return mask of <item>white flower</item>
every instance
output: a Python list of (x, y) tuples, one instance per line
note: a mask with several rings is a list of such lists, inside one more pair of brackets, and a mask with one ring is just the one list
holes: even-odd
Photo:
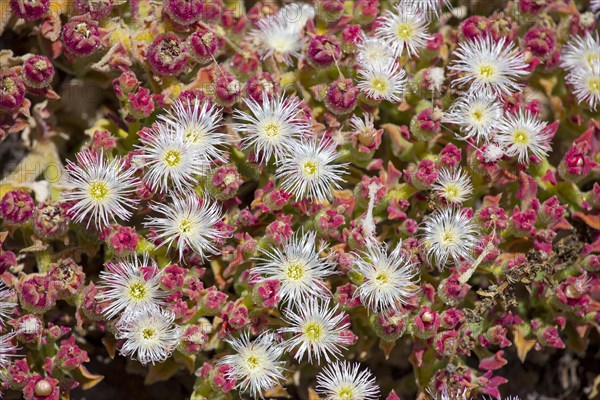
[(590, 9), (597, 17), (600, 16), (600, 0), (591, 0), (590, 3)]
[(377, 312), (385, 312), (398, 309), (398, 304), (405, 304), (406, 300), (415, 294), (418, 289), (415, 278), (418, 273), (413, 263), (405, 256), (400, 243), (389, 255), (385, 246), (378, 244), (368, 246), (366, 250), (362, 252), (362, 256), (355, 259), (356, 271), (364, 276), (364, 282), (357, 288), (355, 296), (359, 297), (366, 306)]
[(4, 326), (5, 321), (15, 310), (17, 304), (13, 300), (15, 294), (13, 290), (9, 288), (0, 280), (0, 327)]
[(546, 128), (547, 123), (528, 113), (521, 110), (517, 115), (510, 114), (506, 115), (501, 122), (498, 128), (498, 135), (496, 139), (499, 144), (504, 146), (506, 155), (510, 157), (517, 156), (520, 163), (528, 164), (530, 155), (539, 158), (546, 156), (551, 148), (550, 144), (552, 135)]
[(143, 365), (150, 363), (154, 364), (164, 362), (171, 354), (179, 343), (181, 332), (180, 328), (173, 323), (175, 318), (174, 313), (169, 310), (156, 309), (158, 310), (146, 310), (124, 315), (116, 325), (117, 331), (116, 338), (125, 341), (119, 352), (124, 356), (128, 356), (139, 361)]
[(504, 147), (494, 142), (490, 142), (482, 148), (484, 158), (487, 163), (493, 163), (501, 159), (505, 155), (505, 151)]
[(401, 1), (395, 6), (393, 11), (387, 10), (382, 18), (381, 23), (376, 30), (376, 37), (385, 41), (389, 46), (392, 53), (396, 56), (401, 56), (405, 51), (410, 58), (418, 55), (418, 51), (426, 46), (431, 37), (427, 32), (427, 20), (424, 14), (419, 10), (409, 1)]
[(406, 74), (404, 70), (398, 67), (398, 63), (390, 63), (386, 64), (371, 64), (368, 68), (364, 68), (359, 71), (359, 80), (357, 87), (365, 93), (370, 98), (376, 100), (385, 100), (396, 103), (401, 101), (406, 88)]
[(352, 364), (346, 361), (330, 364), (321, 371), (317, 376), (317, 384), (316, 389), (317, 393), (325, 396), (325, 400), (375, 400), (379, 399), (380, 390), (371, 371), (367, 369), (360, 371), (360, 364), (356, 363)]
[(376, 131), (374, 124), (374, 115), (367, 113), (363, 114), (364, 120), (356, 115), (353, 115), (350, 119), (349, 123), (352, 129), (352, 131), (368, 137), (373, 136)]
[(324, 302), (311, 296), (308, 300), (304, 299), (298, 306), (298, 311), (296, 312), (289, 308), (284, 310), (284, 318), (289, 326), (280, 329), (280, 333), (290, 333), (294, 334), (285, 344), (286, 350), (296, 349), (295, 359), (301, 361), (305, 353), (307, 353), (309, 363), (313, 363), (315, 356), (317, 364), (320, 364), (322, 355), (328, 363), (333, 358), (338, 358), (341, 354), (340, 348), (346, 348), (347, 342), (342, 333), (349, 328), (350, 324), (346, 314), (338, 312), (338, 305), (331, 308)]
[(293, 193), (298, 200), (309, 199), (323, 201), (331, 197), (331, 190), (341, 188), (340, 182), (344, 182), (342, 175), (346, 173), (348, 163), (340, 164), (333, 163), (338, 156), (334, 143), (324, 139), (319, 142), (312, 140), (292, 143), (288, 153), (277, 162), (276, 178), (281, 180), (281, 187), (286, 191)]
[(151, 210), (163, 214), (159, 217), (150, 217), (144, 223), (144, 227), (153, 228), (157, 231), (156, 238), (162, 240), (161, 246), (165, 245), (170, 249), (174, 244), (177, 248), (181, 260), (185, 250), (190, 249), (205, 259), (209, 254), (218, 254), (219, 251), (214, 240), (225, 239), (227, 234), (215, 228), (215, 224), (221, 220), (221, 208), (217, 203), (213, 203), (206, 199), (199, 199), (193, 193), (182, 197), (174, 197), (171, 204), (155, 204), (150, 206)]
[(196, 175), (204, 175), (208, 167), (208, 162), (196, 147), (186, 142), (184, 130), (174, 131), (165, 124), (158, 124), (154, 133), (139, 148), (145, 152), (138, 156), (141, 162), (145, 164), (148, 169), (145, 179), (152, 189), (158, 189), (161, 194), (169, 190), (169, 184), (173, 185), (176, 190), (180, 192), (191, 189), (196, 183)]
[(97, 227), (109, 225), (111, 221), (115, 221), (117, 217), (123, 220), (127, 221), (133, 212), (129, 211), (134, 208), (137, 202), (131, 195), (135, 190), (137, 181), (133, 176), (136, 171), (132, 168), (125, 169), (119, 156), (109, 161), (104, 158), (103, 154), (97, 155), (88, 151), (77, 154), (80, 166), (68, 160), (67, 170), (67, 178), (62, 196), (64, 201), (74, 203), (70, 210), (76, 221), (81, 222), (88, 217), (87, 227), (93, 221)]
[(275, 16), (270, 16), (262, 18), (257, 22), (258, 28), (250, 33), (250, 37), (255, 39), (258, 43), (258, 48), (263, 59), (276, 55), (288, 65), (292, 65), (292, 57), (297, 58), (301, 55), (301, 51), (303, 44), (302, 27), (294, 23), (289, 23), (280, 15)]
[(223, 147), (230, 143), (230, 139), (227, 134), (218, 131), (222, 118), (222, 110), (216, 105), (206, 102), (202, 102), (197, 99), (191, 100), (181, 99), (176, 101), (166, 115), (159, 116), (159, 120), (167, 125), (177, 132), (182, 132), (186, 143), (192, 144), (199, 153), (205, 158), (211, 162), (217, 160), (223, 162), (225, 161), (224, 155), (225, 151)]
[(409, 0), (408, 4), (412, 4), (415, 8), (423, 12), (427, 17), (431, 19), (432, 15), (438, 18), (440, 17), (442, 8), (447, 2), (446, 0)]
[(507, 44), (504, 37), (495, 42), (487, 35), (485, 39), (478, 38), (472, 41), (461, 43), (455, 53), (457, 58), (448, 69), (462, 75), (453, 81), (452, 86), (462, 85), (461, 86), (469, 85), (469, 92), (474, 93), (499, 94), (497, 95), (508, 94), (521, 90), (521, 85), (516, 81), (528, 75), (527, 66), (521, 54), (517, 54), (513, 43)]
[(15, 335), (11, 333), (12, 334), (5, 334), (0, 337), (0, 377), (3, 377), (4, 372), (2, 371), (8, 368), (10, 362), (10, 358), (14, 356), (14, 354), (17, 350), (17, 346), (13, 344), (13, 339)]
[(585, 36), (577, 36), (567, 43), (561, 57), (561, 67), (570, 72), (576, 71), (583, 67), (589, 67), (596, 62), (600, 62), (600, 40), (597, 32), (595, 35), (590, 32), (586, 32)]
[(246, 135), (243, 139), (243, 149), (253, 147), (256, 154), (259, 159), (267, 163), (273, 154), (276, 160), (280, 159), (293, 143), (311, 131), (306, 122), (297, 116), (300, 105), (298, 98), (287, 98), (283, 96), (276, 98), (270, 98), (264, 95), (262, 105), (251, 99), (245, 100), (245, 103), (250, 110), (251, 114), (235, 109), (234, 115), (240, 122), (233, 125), (236, 130)]
[(357, 45), (356, 56), (356, 60), (360, 67), (365, 68), (375, 64), (380, 64), (385, 65), (393, 63), (395, 59), (394, 55), (390, 53), (389, 47), (386, 42), (376, 37), (369, 37), (363, 34), (362, 41)]
[(254, 398), (258, 397), (263, 398), (262, 392), (272, 388), (285, 378), (283, 375), (285, 362), (279, 360), (283, 353), (283, 347), (277, 342), (273, 333), (269, 332), (265, 332), (253, 341), (251, 341), (247, 332), (242, 334), (240, 338), (233, 338), (226, 340), (236, 353), (231, 355), (226, 355), (218, 361), (218, 365), (225, 365), (231, 367), (226, 374), (228, 378), (236, 380), (238, 389), (242, 392), (248, 392)]
[(462, 203), (470, 198), (473, 192), (473, 187), (469, 178), (460, 168), (452, 170), (448, 169), (442, 169), (440, 172), (437, 180), (432, 187), (436, 193), (450, 203)]
[(440, 270), (448, 263), (448, 259), (452, 259), (455, 265), (462, 259), (471, 259), (471, 253), (478, 241), (478, 230), (476, 225), (466, 213), (459, 208), (455, 207), (448, 207), (434, 212), (426, 217), (422, 228), (423, 234), (422, 241), (428, 256), (432, 259)]
[(577, 97), (579, 103), (586, 102), (591, 110), (595, 111), (597, 106), (600, 104), (600, 60), (593, 62), (591, 66), (587, 66), (578, 68), (569, 73), (566, 78), (567, 82), (573, 86), (574, 92)]
[(466, 135), (457, 137), (465, 140), (473, 138), (477, 141), (489, 142), (493, 130), (497, 128), (500, 121), (503, 115), (501, 104), (492, 96), (481, 93), (474, 93), (460, 98), (452, 104), (448, 111), (444, 115), (443, 122), (459, 125), (461, 130)]
[(315, 248), (316, 232), (298, 232), (283, 244), (283, 249), (275, 248), (268, 250), (261, 250), (263, 257), (258, 259), (258, 265), (251, 270), (267, 279), (277, 279), (281, 284), (280, 295), (283, 303), (299, 303), (310, 296), (325, 298), (331, 294), (322, 281), (334, 272), (331, 263), (321, 257)]
[(109, 305), (101, 311), (109, 320), (122, 312), (128, 313), (142, 311), (155, 311), (164, 304), (163, 299), (168, 295), (160, 289), (160, 271), (154, 261), (145, 256), (141, 258), (136, 256), (129, 259), (119, 261), (115, 263), (110, 262), (106, 264), (106, 270), (100, 272), (100, 278), (98, 300), (103, 301), (108, 301)]

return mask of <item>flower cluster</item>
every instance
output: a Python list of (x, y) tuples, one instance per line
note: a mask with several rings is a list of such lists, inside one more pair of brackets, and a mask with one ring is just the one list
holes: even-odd
[[(597, 395), (594, 365), (600, 319), (600, 49), (599, 1), (569, 0), (502, 2), (490, 9), (453, 0), (315, 0), (311, 3), (202, 0), (76, 0), (71, 3), (47, 0), (12, 0), (0, 26), (6, 48), (0, 56), (0, 397), (51, 400), (86, 397), (114, 397), (191, 399), (292, 398), (331, 400), (516, 398), (583, 398)], [(141, 394), (142, 384), (123, 385), (127, 374), (150, 385), (162, 382), (160, 392)]]

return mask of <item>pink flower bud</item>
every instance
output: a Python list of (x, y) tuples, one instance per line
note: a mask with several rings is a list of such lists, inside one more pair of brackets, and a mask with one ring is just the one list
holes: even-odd
[(201, 19), (203, 7), (203, 3), (202, 0), (165, 0), (163, 4), (163, 10), (170, 18), (174, 22), (182, 26), (188, 26), (197, 22)]
[(167, 291), (171, 291), (176, 290), (182, 287), (184, 283), (184, 281), (187, 271), (186, 269), (181, 267), (176, 264), (171, 264), (164, 268), (162, 271), (160, 280), (162, 288)]
[(95, 20), (100, 20), (108, 17), (111, 13), (113, 5), (113, 0), (75, 0), (75, 10), (80, 14), (89, 13), (91, 17)]
[(27, 343), (36, 346), (40, 344), (44, 328), (42, 320), (33, 314), (28, 314), (10, 322), (14, 327), (17, 334), (16, 339), (23, 343)]
[(24, 400), (59, 400), (60, 393), (59, 382), (58, 380), (50, 377), (42, 377), (41, 375), (35, 374), (29, 378), (26, 385), (23, 389)]
[(56, 263), (50, 263), (48, 277), (54, 282), (58, 290), (57, 297), (60, 299), (71, 299), (82, 291), (85, 283), (85, 275), (81, 266), (77, 264), (74, 260), (70, 258), (61, 259)]
[(489, 22), (487, 18), (482, 16), (475, 15), (468, 18), (463, 22), (461, 27), (461, 31), (465, 38), (471, 41), (478, 38), (483, 38), (487, 35), (486, 30), (487, 32)]
[(129, 93), (128, 96), (130, 112), (131, 116), (136, 119), (141, 119), (149, 117), (153, 112), (155, 108), (154, 101), (150, 91), (146, 88), (140, 87), (136, 93)]
[(170, 31), (157, 36), (147, 50), (146, 55), (148, 62), (155, 74), (163, 76), (176, 75), (182, 72), (187, 62), (187, 53), (185, 49), (182, 45), (178, 36)]
[(63, 27), (62, 36), (63, 43), (66, 51), (74, 56), (80, 57), (92, 55), (101, 45), (100, 31), (97, 22), (85, 16), (72, 17)]
[(63, 340), (55, 357), (55, 362), (58, 367), (69, 371), (77, 369), (84, 363), (89, 361), (88, 355), (86, 351), (82, 350), (79, 346), (75, 344), (75, 337), (73, 334), (69, 339)]
[(23, 65), (22, 74), (23, 79), (28, 86), (35, 88), (42, 88), (47, 87), (51, 83), (54, 76), (54, 68), (51, 62), (47, 57), (37, 55), (27, 59)]
[(510, 340), (506, 337), (507, 333), (507, 328), (497, 325), (488, 329), (485, 335), (487, 339), (492, 344), (497, 345), (501, 348), (503, 348), (511, 345)]
[(211, 370), (209, 376), (209, 380), (213, 389), (217, 391), (221, 391), (226, 393), (234, 389), (236, 385), (236, 380), (231, 377), (231, 372), (232, 366), (228, 365), (220, 365), (215, 368)]
[(221, 73), (218, 77), (215, 83), (214, 93), (216, 97), (216, 101), (220, 104), (225, 107), (229, 107), (236, 103), (241, 94), (242, 88), (242, 84), (232, 75), (225, 73)]
[(348, 53), (353, 52), (357, 49), (357, 46), (362, 40), (364, 33), (359, 25), (347, 25), (343, 30), (341, 35), (342, 37), (342, 42), (341, 46), (343, 51)]
[(407, 315), (393, 310), (386, 314), (377, 314), (372, 323), (374, 332), (383, 340), (387, 342), (394, 342), (404, 334), (406, 326)]
[(14, 266), (17, 264), (16, 259), (16, 255), (11, 251), (5, 251), (1, 252), (0, 250), (0, 275), (1, 275), (9, 268)]
[(179, 350), (185, 354), (190, 355), (197, 354), (201, 350), (203, 345), (208, 341), (208, 336), (206, 331), (204, 327), (197, 325), (189, 325), (184, 327), (178, 347)]
[(186, 46), (191, 59), (195, 61), (201, 65), (205, 65), (211, 62), (219, 49), (219, 41), (216, 35), (212, 32), (204, 28), (200, 28), (195, 32), (189, 36), (186, 42)]
[(425, 339), (434, 336), (440, 326), (441, 320), (438, 314), (426, 306), (422, 306), (420, 312), (413, 319), (414, 334), (421, 339)]
[(315, 0), (316, 14), (318, 18), (327, 23), (334, 22), (340, 19), (344, 12), (344, 5), (342, 0)]
[(354, 19), (362, 25), (367, 25), (374, 21), (379, 13), (379, 0), (358, 0), (353, 3), (353, 13)]
[(329, 111), (337, 115), (344, 115), (353, 111), (356, 105), (359, 92), (359, 89), (353, 84), (351, 79), (338, 78), (338, 79), (331, 83), (325, 94), (325, 104)]
[(199, 308), (205, 316), (206, 315), (211, 316), (220, 314), (227, 300), (227, 294), (219, 291), (214, 287), (212, 287), (205, 290), (201, 295), (199, 303)]
[(288, 240), (291, 236), (293, 232), (288, 218), (285, 220), (277, 220), (273, 222), (267, 226), (265, 234), (265, 238), (271, 241), (276, 244), (281, 244)]
[(10, 6), (12, 11), (14, 15), (27, 21), (34, 21), (44, 16), (48, 11), (50, 7), (50, 0), (10, 0)]
[(430, 140), (441, 131), (441, 127), (443, 112), (437, 107), (435, 108), (426, 108), (412, 118), (410, 124), (411, 134), (420, 140)]
[(334, 298), (337, 303), (340, 304), (342, 310), (348, 310), (360, 306), (361, 302), (359, 298), (355, 295), (355, 291), (357, 288), (357, 286), (350, 283), (337, 287)]
[(555, 42), (555, 36), (553, 32), (549, 29), (545, 28), (534, 27), (525, 34), (525, 46), (530, 50), (537, 56), (544, 58), (550, 54), (554, 50)]
[(275, 279), (268, 279), (270, 280), (265, 280), (257, 284), (253, 287), (252, 298), (253, 300), (258, 306), (268, 308), (275, 308), (280, 300), (280, 296), (278, 294), (281, 287), (281, 283)]
[(0, 202), (0, 215), (8, 222), (14, 224), (21, 224), (25, 222), (30, 218), (34, 211), (35, 206), (32, 197), (27, 193), (21, 190), (14, 190), (6, 193)]
[(133, 92), (139, 87), (140, 83), (137, 79), (136, 75), (131, 71), (123, 71), (120, 76), (112, 81), (114, 91), (119, 100), (123, 101), (128, 98), (128, 94)]
[(46, 276), (34, 275), (29, 277), (25, 276), (17, 283), (17, 290), (21, 306), (29, 311), (33, 313), (43, 313), (52, 308), (56, 303), (58, 291), (57, 290), (57, 284)]
[(241, 179), (236, 167), (232, 164), (216, 168), (209, 176), (207, 180), (207, 191), (214, 197), (221, 200), (226, 200), (234, 197), (240, 187), (243, 183), (243, 180)]
[(439, 173), (439, 169), (437, 165), (432, 161), (428, 159), (424, 159), (419, 163), (415, 172), (410, 178), (410, 182), (419, 190), (424, 190), (430, 188), (435, 182), (438, 178)]
[(566, 180), (575, 182), (587, 176), (592, 168), (593, 168), (597, 165), (588, 155), (589, 148), (587, 142), (578, 142), (573, 145), (566, 153), (559, 165), (558, 170), (561, 177)]
[(535, 210), (529, 209), (522, 211), (516, 205), (514, 209), (510, 219), (510, 225), (513, 235), (522, 237), (527, 236), (534, 234), (535, 230), (536, 215)]
[(462, 157), (460, 149), (453, 144), (449, 143), (443, 148), (439, 154), (441, 164), (449, 167), (454, 168), (460, 164)]
[(47, 200), (46, 202), (38, 204), (33, 213), (31, 220), (34, 232), (40, 238), (44, 240), (52, 239), (61, 237), (66, 234), (69, 226), (69, 219), (66, 215), (66, 212), (60, 204)]
[(271, 98), (275, 92), (274, 78), (269, 73), (265, 72), (261, 72), (251, 76), (246, 84), (246, 93), (251, 99), (260, 104), (262, 104), (263, 96), (266, 96), (266, 98)]
[(25, 96), (26, 90), (24, 82), (17, 72), (10, 70), (2, 70), (0, 73), (0, 111), (14, 112), (21, 107), (25, 100)]
[(541, 329), (537, 329), (536, 333), (539, 343), (546, 347), (550, 347), (560, 349), (564, 349), (565, 345), (559, 335), (557, 328), (555, 326), (546, 327)]
[(326, 35), (318, 35), (312, 38), (308, 46), (307, 55), (308, 60), (311, 65), (316, 68), (321, 68), (329, 66), (333, 64), (335, 60), (339, 60), (341, 55), (340, 43), (334, 36), (325, 34)]
[(7, 373), (7, 379), (9, 384), (11, 388), (16, 389), (22, 389), (26, 384), (30, 376), (30, 370), (26, 359), (24, 358), (13, 361), (8, 368)]
[(247, 307), (242, 303), (241, 299), (234, 302), (232, 300), (226, 304), (221, 313), (221, 318), (224, 320), (221, 328), (221, 333), (226, 335), (239, 330), (250, 324), (249, 312)]
[(450, 331), (442, 332), (437, 334), (434, 341), (434, 347), (437, 353), (443, 356), (447, 357), (455, 353), (457, 347), (456, 343), (459, 339), (458, 334), (454, 329)]
[(470, 287), (468, 284), (461, 284), (459, 281), (459, 274), (455, 274), (444, 280), (442, 280), (438, 287), (438, 295), (442, 300), (445, 303), (452, 306), (459, 304), (464, 298), (469, 291)]

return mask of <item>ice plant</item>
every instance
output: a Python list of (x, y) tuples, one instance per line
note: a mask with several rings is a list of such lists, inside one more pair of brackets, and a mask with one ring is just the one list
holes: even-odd
[(261, 53), (262, 58), (275, 56), (280, 58), (287, 64), (291, 64), (293, 59), (300, 57), (303, 44), (302, 25), (290, 23), (283, 15), (265, 17), (258, 21), (258, 29), (250, 34), (256, 41)]
[(448, 124), (456, 125), (460, 128), (461, 134), (456, 134), (457, 138), (468, 140), (472, 138), (479, 142), (480, 141), (486, 143), (491, 140), (493, 131), (497, 129), (503, 115), (502, 107), (495, 97), (480, 93), (475, 93), (458, 98), (444, 114), (443, 121)]
[[(222, 110), (214, 104), (196, 99), (191, 100), (183, 99), (178, 99), (166, 113), (159, 116), (159, 120), (168, 126), (178, 135), (182, 135), (186, 144), (196, 149), (198, 153), (208, 161), (225, 161), (224, 156), (225, 148), (230, 142), (228, 135), (221, 132)], [(164, 131), (164, 127), (158, 129)]]
[(283, 303), (299, 304), (309, 296), (324, 298), (328, 297), (329, 293), (323, 281), (334, 272), (333, 267), (330, 262), (319, 254), (319, 249), (316, 248), (316, 232), (297, 232), (284, 243), (281, 248), (273, 247), (269, 249), (261, 249), (261, 257), (257, 259), (257, 265), (251, 270), (255, 273), (260, 275), (265, 279), (277, 279), (281, 285), (279, 294)]
[(506, 155), (510, 157), (516, 157), (520, 163), (528, 164), (530, 156), (534, 156), (540, 159), (547, 155), (551, 148), (552, 133), (547, 129), (547, 123), (532, 115), (526, 112), (521, 111), (516, 115), (505, 115), (498, 127), (498, 134), (496, 139), (500, 145), (504, 146)]
[(121, 157), (116, 157), (111, 160), (107, 159), (103, 153), (82, 152), (78, 158), (78, 164), (69, 161), (67, 168), (67, 178), (65, 182), (65, 191), (62, 196), (65, 201), (74, 203), (70, 211), (77, 222), (87, 221), (86, 227), (93, 223), (98, 227), (108, 225), (117, 218), (127, 221), (131, 215), (137, 201), (132, 197), (137, 179), (133, 177), (136, 169), (124, 167)]
[(167, 359), (175, 349), (181, 337), (180, 328), (173, 324), (175, 316), (171, 311), (158, 309), (156, 310), (140, 310), (127, 314), (118, 321), (117, 328), (117, 338), (125, 341), (120, 349), (120, 353), (125, 356), (130, 356), (144, 365), (149, 363), (153, 364), (162, 362)]
[(135, 256), (129, 259), (119, 261), (115, 263), (107, 263), (105, 271), (100, 272), (100, 281), (98, 286), (101, 290), (97, 298), (107, 304), (102, 311), (105, 316), (110, 319), (122, 313), (146, 312), (151, 313), (155, 312), (163, 305), (166, 294), (160, 288), (160, 273), (155, 263), (148, 258)]
[(459, 75), (451, 85), (461, 87), (468, 86), (468, 92), (473, 94), (480, 93), (488, 95), (505, 95), (519, 91), (522, 86), (519, 81), (528, 75), (527, 68), (522, 55), (518, 53), (513, 44), (507, 43), (504, 37), (495, 43), (489, 36), (484, 39), (479, 38), (471, 41), (461, 43), (455, 53), (455, 59), (448, 69)]
[(321, 363), (321, 356), (328, 362), (341, 356), (341, 349), (347, 346), (344, 331), (350, 327), (347, 317), (344, 313), (339, 313), (337, 306), (332, 307), (326, 302), (315, 297), (311, 297), (298, 303), (298, 312), (291, 309), (284, 310), (284, 317), (288, 326), (280, 329), (279, 332), (293, 335), (284, 343), (286, 350), (295, 350), (295, 357), (298, 361), (303, 359), (306, 353), (309, 363)]
[(14, 294), (12, 290), (8, 288), (5, 284), (0, 282), (0, 327), (6, 323), (7, 319), (14, 311), (17, 305), (13, 300)]
[(360, 80), (357, 87), (363, 91), (369, 99), (372, 99), (377, 101), (384, 100), (394, 103), (399, 103), (406, 89), (406, 74), (403, 69), (399, 68), (397, 64), (392, 62), (385, 64), (378, 62), (374, 63), (365, 65), (360, 71)]
[(243, 140), (243, 147), (253, 149), (260, 160), (268, 161), (273, 157), (279, 161), (293, 145), (297, 141), (309, 132), (309, 128), (306, 122), (298, 116), (298, 109), (300, 105), (298, 99), (281, 96), (270, 98), (264, 95), (261, 104), (253, 100), (246, 100), (245, 103), (252, 114), (237, 110), (234, 115), (238, 121), (234, 126), (236, 130), (246, 135)]
[(343, 361), (338, 361), (325, 367), (317, 376), (317, 392), (325, 396), (325, 400), (343, 400), (347, 399), (366, 400), (374, 400), (379, 398), (380, 390), (376, 383), (373, 374), (367, 369), (360, 370), (360, 364)]
[(460, 168), (455, 170), (445, 169), (441, 170), (438, 179), (432, 188), (436, 191), (438, 195), (444, 199), (449, 203), (462, 203), (469, 199), (473, 191), (473, 187), (468, 176)]
[(391, 10), (386, 11), (382, 18), (381, 24), (376, 28), (376, 37), (385, 42), (395, 56), (400, 56), (405, 53), (410, 57), (416, 56), (421, 49), (425, 47), (430, 36), (427, 32), (427, 20), (424, 13), (416, 7), (409, 1), (402, 0)]
[(157, 204), (151, 205), (151, 209), (160, 215), (155, 217), (149, 217), (145, 222), (146, 226), (155, 229), (157, 239), (161, 240), (160, 246), (176, 247), (181, 260), (186, 250), (190, 250), (202, 257), (207, 257), (211, 254), (215, 254), (219, 251), (215, 243), (216, 239), (223, 238), (227, 235), (216, 228), (215, 224), (221, 220), (221, 211), (219, 205), (207, 199), (201, 199), (189, 192), (186, 196), (172, 198), (172, 202), (165, 204)]
[(331, 190), (341, 188), (340, 184), (344, 181), (344, 176), (347, 164), (336, 162), (338, 154), (333, 143), (325, 138), (321, 140), (305, 140), (293, 143), (286, 154), (277, 162), (276, 176), (281, 182), (281, 187), (285, 190), (294, 194), (297, 199), (303, 199), (326, 200), (331, 197)]
[(444, 268), (450, 259), (455, 264), (459, 263), (462, 259), (470, 259), (478, 239), (478, 228), (471, 218), (464, 211), (457, 207), (452, 206), (437, 210), (424, 219), (422, 229), (422, 242), (428, 255), (439, 270)]
[(219, 365), (226, 365), (231, 368), (226, 372), (226, 376), (236, 381), (236, 387), (242, 392), (247, 392), (254, 398), (258, 397), (263, 398), (262, 391), (270, 389), (284, 379), (283, 373), (285, 369), (285, 361), (280, 360), (283, 353), (283, 348), (277, 341), (273, 333), (269, 332), (265, 332), (253, 340), (251, 340), (249, 335), (246, 331), (240, 338), (231, 338), (226, 340), (235, 353), (225, 356), (219, 360)]
[(356, 271), (362, 275), (364, 280), (354, 293), (366, 306), (376, 312), (385, 312), (398, 309), (400, 305), (405, 304), (411, 296), (415, 295), (417, 291), (417, 271), (414, 264), (406, 256), (400, 242), (390, 253), (384, 245), (369, 245), (365, 251), (356, 258)]

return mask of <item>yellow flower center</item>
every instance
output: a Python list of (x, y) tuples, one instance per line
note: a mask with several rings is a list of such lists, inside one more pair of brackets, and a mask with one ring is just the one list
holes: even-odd
[(453, 232), (449, 230), (445, 230), (442, 236), (442, 241), (446, 244), (450, 244), (455, 242), (455, 237)]
[(305, 275), (305, 273), (304, 266), (298, 263), (292, 263), (288, 265), (286, 272), (288, 278), (296, 281), (302, 279)]
[(154, 329), (148, 328), (147, 328), (142, 331), (142, 336), (145, 340), (149, 340), (155, 337), (156, 333)]
[(447, 185), (445, 188), (445, 197), (449, 200), (451, 200), (457, 198), (459, 194), (459, 190), (457, 186), (455, 185)]
[(348, 387), (346, 386), (339, 389), (337, 394), (340, 399), (345, 400), (352, 400), (353, 398), (353, 391), (351, 387)]
[(314, 161), (307, 161), (303, 163), (302, 168), (305, 174), (312, 176), (316, 175), (318, 171), (318, 164)]
[(181, 221), (179, 225), (179, 232), (182, 234), (186, 234), (190, 233), (193, 227), (193, 223), (192, 221), (188, 219), (185, 219)]
[(491, 64), (484, 64), (479, 66), (479, 75), (481, 78), (488, 79), (494, 76), (496, 72), (496, 68)]
[(205, 133), (204, 129), (200, 126), (190, 126), (186, 131), (185, 137), (186, 141), (194, 143), (199, 143), (204, 136), (205, 138)]
[(405, 41), (411, 38), (414, 34), (415, 29), (414, 28), (411, 23), (407, 22), (402, 23), (398, 24), (397, 29), (397, 36), (401, 39)]
[(387, 284), (389, 281), (389, 275), (383, 272), (380, 272), (375, 278), (376, 282), (379, 284)]
[(143, 282), (134, 282), (136, 283), (132, 283), (129, 287), (129, 294), (133, 299), (137, 300), (141, 300), (145, 298), (147, 294), (147, 291), (145, 286)]
[(593, 76), (588, 79), (587, 86), (589, 91), (596, 94), (600, 94), (600, 77), (598, 76)]
[(378, 78), (374, 78), (371, 82), (371, 85), (374, 91), (381, 93), (387, 91), (388, 87), (388, 82), (384, 79), (380, 77), (376, 77)]
[(523, 130), (517, 130), (514, 134), (514, 142), (519, 145), (527, 145), (529, 142), (529, 137), (527, 133)]
[(280, 133), (280, 128), (278, 124), (272, 123), (270, 123), (265, 126), (264, 130), (267, 137), (275, 137), (279, 135)]
[(106, 199), (110, 191), (108, 185), (104, 182), (96, 181), (98, 182), (92, 182), (89, 187), (89, 194), (93, 200), (97, 201), (101, 201)]
[(173, 167), (177, 166), (181, 161), (181, 152), (177, 150), (170, 150), (165, 153), (164, 157), (164, 161), (166, 162), (168, 166)]
[(249, 356), (246, 361), (249, 369), (252, 370), (256, 369), (259, 366), (260, 362), (258, 358), (254, 356)]
[(308, 324), (307, 324), (304, 329), (304, 335), (311, 341), (317, 341), (321, 339), (323, 335), (323, 325), (317, 322), (312, 322)]

